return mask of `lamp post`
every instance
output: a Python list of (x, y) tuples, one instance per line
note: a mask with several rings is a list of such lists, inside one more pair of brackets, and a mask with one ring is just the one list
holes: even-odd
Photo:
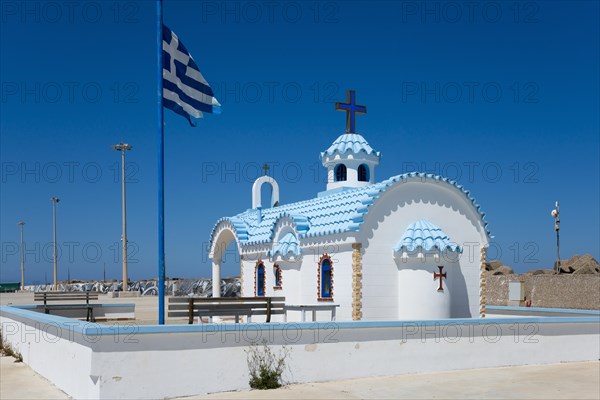
[(53, 289), (56, 290), (57, 288), (57, 283), (58, 279), (57, 272), (57, 244), (56, 237), (57, 239), (56, 218), (56, 206), (60, 199), (56, 197), (52, 197), (51, 200), (53, 204), (53, 255), (54, 267), (53, 274), (54, 272)]
[(20, 226), (20, 231), (21, 253), (21, 290), (25, 290), (24, 273), (24, 227), (25, 223), (24, 221), (20, 221), (16, 224)]
[(127, 292), (128, 288), (128, 276), (127, 253), (127, 245), (126, 222), (126, 193), (125, 156), (125, 152), (132, 149), (132, 145), (120, 143), (111, 147), (114, 149), (121, 152), (122, 176), (122, 250), (123, 256), (122, 260), (123, 268), (123, 281), (122, 290)]
[(555, 269), (557, 274), (560, 274), (560, 266), (559, 243), (559, 230), (560, 218), (559, 203), (557, 200), (555, 204), (556, 208), (551, 212), (552, 218), (553, 216), (555, 220), (556, 242), (556, 262)]

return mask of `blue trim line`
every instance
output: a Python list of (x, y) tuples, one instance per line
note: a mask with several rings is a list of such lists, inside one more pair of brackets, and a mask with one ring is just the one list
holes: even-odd
[(591, 310), (571, 309), (551, 308), (529, 307), (505, 306), (486, 306), (486, 310), (510, 311), (531, 312), (563, 313), (581, 314), (590, 315), (600, 315), (600, 310)]
[[(333, 324), (339, 329), (399, 328), (421, 326), (476, 325), (504, 325), (533, 323), (538, 324), (563, 323), (591, 323), (598, 324), (600, 320), (596, 317), (521, 317), (517, 318), (495, 318), (473, 319), (468, 318), (454, 319), (428, 320), (382, 321), (307, 322), (230, 324), (173, 325), (135, 325), (137, 334), (191, 333), (196, 332), (239, 332), (240, 330), (251, 331), (265, 330), (266, 331), (281, 330), (291, 326), (301, 329), (331, 329)], [(88, 336), (101, 336), (105, 335), (114, 336), (115, 332), (114, 327), (47, 314), (40, 313), (9, 306), (0, 306), (0, 316), (7, 317), (16, 316), (38, 322), (56, 325), (69, 331), (84, 334)]]

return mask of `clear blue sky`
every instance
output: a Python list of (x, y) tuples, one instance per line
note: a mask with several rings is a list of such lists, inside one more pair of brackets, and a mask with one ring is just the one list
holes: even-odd
[[(273, 163), (284, 203), (310, 198), (325, 188), (325, 175), (318, 156), (345, 128), (344, 114), (334, 110), (334, 101), (345, 100), (345, 89), (356, 89), (358, 102), (368, 107), (368, 114), (357, 116), (357, 129), (383, 156), (376, 180), (417, 169), (444, 174), (461, 182), (482, 206), (495, 240), (491, 253), (519, 271), (551, 267), (555, 256), (555, 234), (550, 213), (557, 199), (561, 205), (561, 256), (588, 253), (599, 259), (599, 2), (318, 2), (164, 1), (164, 20), (189, 49), (223, 106), (223, 115), (207, 115), (194, 129), (178, 115), (165, 110), (167, 275), (173, 277), (211, 276), (205, 248), (215, 220), (251, 207), (251, 185), (263, 162)], [(119, 278), (121, 265), (117, 252), (121, 233), (119, 154), (110, 147), (122, 140), (135, 146), (128, 156), (128, 235), (131, 245), (130, 278), (141, 279), (157, 276), (157, 192), (155, 52), (155, 7), (151, 1), (25, 2), (2, 1), (0, 34), (1, 116), (1, 281), (20, 281), (18, 220), (25, 220), (27, 284), (52, 278), (52, 196), (58, 196), (58, 239), (62, 249), (58, 278), (88, 279), (101, 279), (105, 264), (108, 278)], [(239, 273), (229, 261), (222, 275)]]

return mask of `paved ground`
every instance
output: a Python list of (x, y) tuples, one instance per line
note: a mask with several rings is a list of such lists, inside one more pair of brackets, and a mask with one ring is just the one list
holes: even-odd
[[(98, 303), (112, 304), (125, 303), (134, 303), (135, 307), (136, 323), (143, 324), (157, 324), (158, 320), (157, 307), (158, 302), (157, 297), (153, 296), (132, 297), (122, 298), (114, 298), (108, 295), (100, 294)], [(35, 302), (33, 293), (2, 293), (0, 296), (0, 305), (16, 305), (39, 304), (42, 302)], [(188, 323), (185, 319), (171, 320), (167, 319), (167, 323)], [(80, 303), (78, 300), (74, 303)]]
[(0, 359), (0, 399), (4, 400), (21, 399), (70, 399), (67, 395), (47, 380), (36, 373), (24, 363), (15, 363), (13, 357), (2, 356)]
[[(125, 303), (135, 303), (135, 323), (141, 325), (158, 324), (158, 300), (156, 296), (127, 297), (123, 298), (114, 298), (105, 294), (99, 294), (98, 303), (112, 304)], [(0, 293), (0, 305), (22, 305), (41, 304), (41, 302), (35, 302), (33, 293)], [(180, 318), (174, 319), (166, 317), (166, 324), (188, 324), (187, 318)], [(221, 321), (227, 321), (231, 320), (233, 323), (233, 318), (224, 317)], [(107, 322), (99, 321), (99, 323), (112, 323), (109, 321)], [(71, 301), (74, 303), (80, 303), (80, 301)], [(62, 303), (69, 303), (69, 301), (65, 301)]]
[[(319, 383), (290, 385), (276, 390), (262, 391), (256, 390), (220, 393), (182, 398), (182, 400), (203, 399), (441, 399), (600, 399), (600, 362), (595, 362), (482, 369), (448, 372), (369, 378)], [(0, 357), (0, 399), (70, 399), (67, 395), (22, 363), (15, 363), (12, 357)]]
[(203, 396), (192, 397), (187, 399), (368, 399), (526, 399), (600, 399), (600, 363), (596, 362), (583, 363), (556, 364), (548, 365), (482, 369), (448, 372), (370, 378), (309, 384), (292, 385), (275, 390), (265, 391), (250, 391), (219, 393)]

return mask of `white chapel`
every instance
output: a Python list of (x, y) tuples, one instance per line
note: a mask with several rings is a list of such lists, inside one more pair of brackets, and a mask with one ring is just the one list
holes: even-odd
[[(252, 187), (252, 208), (233, 216), (219, 219), (213, 229), (210, 238), (209, 256), (212, 260), (213, 287), (219, 287), (221, 260), (228, 245), (234, 240), (240, 256), (241, 296), (284, 296), (287, 305), (337, 304), (337, 320), (399, 320), (479, 317), (483, 312), (483, 264), (490, 237), (483, 214), (467, 190), (453, 181), (437, 175), (416, 172), (402, 174), (377, 182), (374, 177), (382, 154), (372, 148), (362, 135), (356, 133), (355, 114), (366, 113), (366, 107), (356, 104), (354, 91), (348, 91), (346, 103), (337, 103), (336, 108), (347, 112), (346, 132), (339, 136), (321, 155), (322, 164), (328, 171), (327, 189), (308, 200), (280, 205), (278, 183), (267, 174), (258, 179)], [(261, 185), (272, 185), (272, 199), (261, 199)]]

